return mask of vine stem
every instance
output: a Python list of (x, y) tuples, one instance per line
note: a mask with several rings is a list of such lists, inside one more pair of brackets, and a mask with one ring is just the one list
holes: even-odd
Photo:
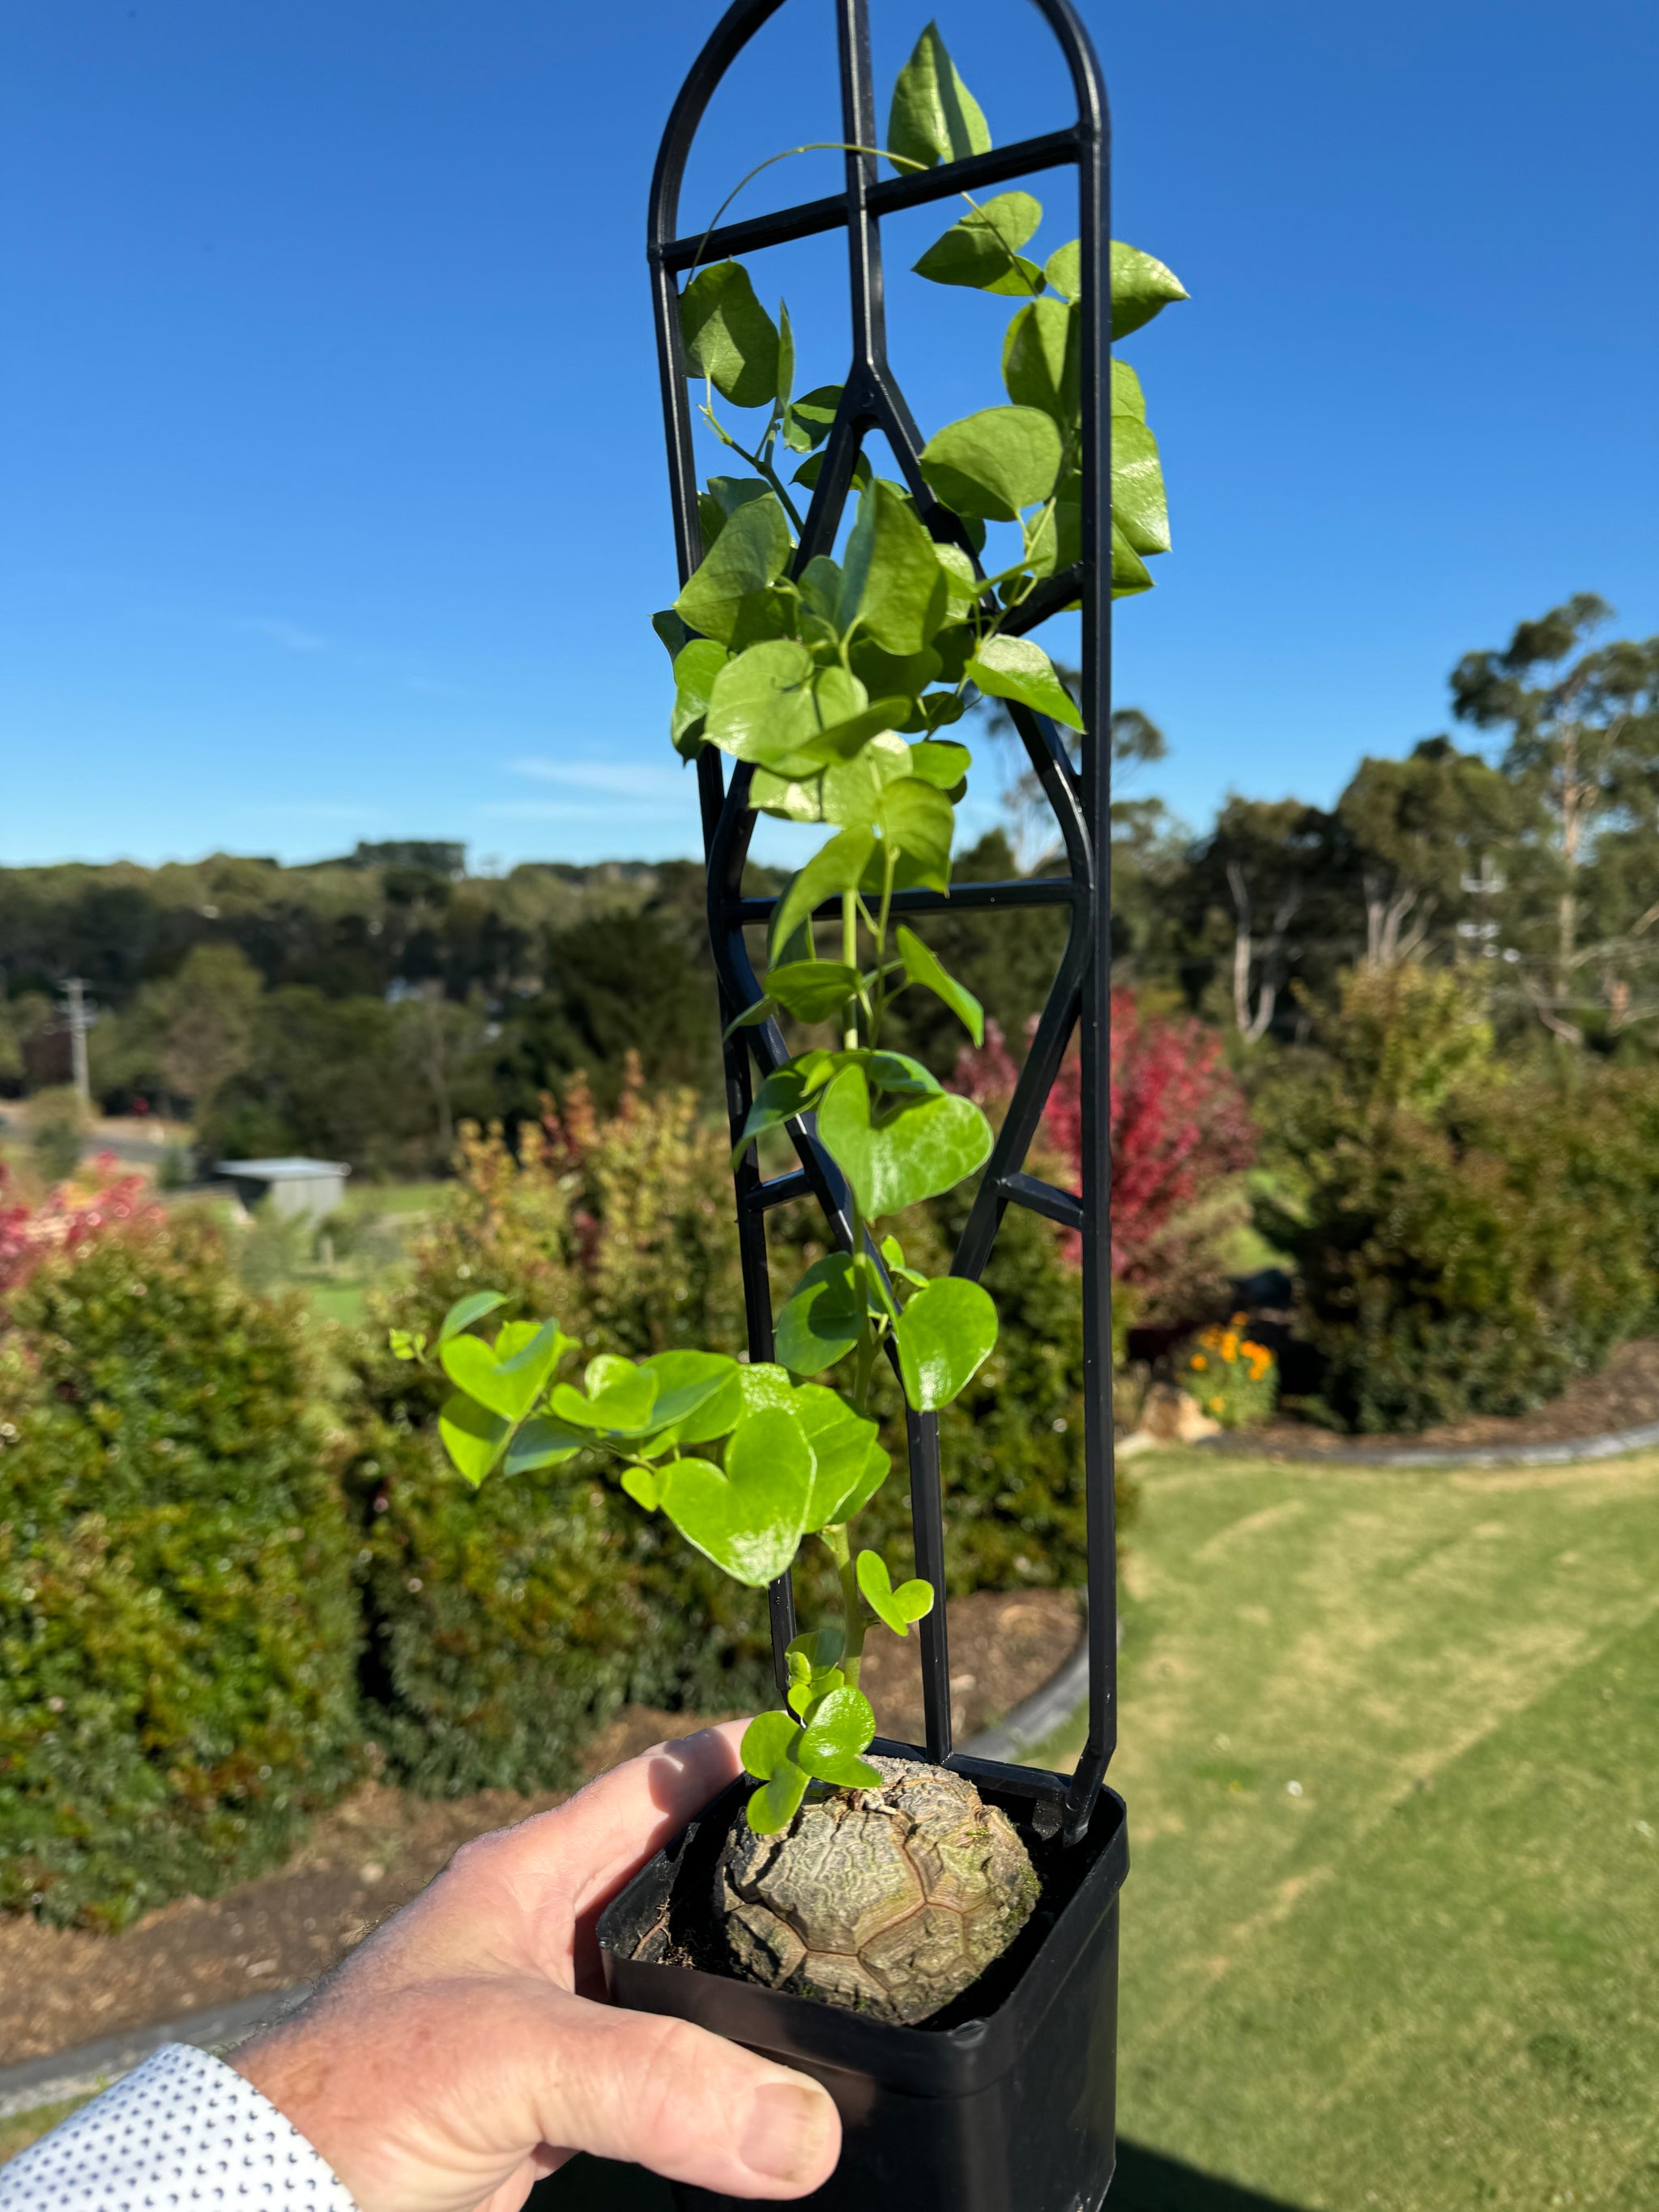
[(851, 1539), (851, 1523), (827, 1525), (820, 1534), (836, 1563), (843, 1604), (845, 1649), (840, 1664), (849, 1687), (858, 1687), (867, 1616), (857, 1583)]
[(750, 465), (771, 488), (782, 504), (798, 533), (804, 530), (804, 521), (783, 483), (770, 461), (748, 451), (718, 420), (712, 408), (712, 379), (707, 387), (708, 395), (698, 409), (720, 441)]

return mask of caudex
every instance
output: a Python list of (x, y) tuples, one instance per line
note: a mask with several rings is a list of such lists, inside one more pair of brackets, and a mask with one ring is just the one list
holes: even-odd
[[(888, 1778), (866, 1756), (877, 1724), (859, 1676), (871, 1626), (903, 1637), (936, 1601), (927, 1580), (895, 1582), (882, 1555), (857, 1543), (855, 1520), (891, 1469), (871, 1400), (879, 1361), (889, 1359), (918, 1413), (948, 1406), (992, 1352), (999, 1324), (992, 1298), (978, 1282), (911, 1267), (890, 1223), (976, 1173), (994, 1139), (981, 1109), (882, 1038), (889, 1010), (905, 990), (934, 994), (980, 1043), (984, 1018), (975, 996), (892, 912), (895, 892), (915, 884), (948, 890), (954, 825), (972, 757), (951, 731), (981, 696), (1016, 702), (1093, 741), (1048, 653), (1006, 625), (1036, 588), (1079, 560), (1082, 507), (1081, 336), (1085, 271), (1075, 240), (1030, 258), (1043, 210), (1029, 192), (1010, 190), (967, 208), (915, 264), (921, 279), (1017, 301), (1000, 346), (1006, 401), (944, 426), (921, 448), (920, 471), (934, 501), (926, 524), (910, 492), (855, 460), (856, 511), (839, 551), (798, 562), (799, 492), (815, 487), (842, 394), (834, 384), (798, 394), (787, 308), (772, 319), (738, 260), (699, 268), (680, 296), (684, 356), (708, 430), (747, 472), (711, 475), (698, 501), (704, 556), (672, 607), (652, 618), (673, 660), (672, 744), (690, 761), (712, 745), (748, 769), (750, 807), (831, 833), (790, 883), (771, 920), (762, 995), (733, 1027), (780, 1018), (836, 1042), (805, 1042), (757, 1091), (737, 1152), (807, 1115), (850, 1192), (851, 1243), (809, 1267), (775, 1319), (776, 1361), (746, 1364), (720, 1351), (672, 1351), (639, 1360), (604, 1353), (566, 1380), (576, 1345), (553, 1319), (506, 1318), (487, 1341), (479, 1326), (513, 1304), (510, 1290), (480, 1291), (451, 1308), (434, 1338), (393, 1333), (398, 1357), (435, 1361), (455, 1388), (440, 1418), (443, 1446), (465, 1480), (603, 1461), (626, 1492), (740, 1583), (760, 1589), (789, 1571), (804, 1537), (817, 1537), (836, 1565), (842, 1613), (790, 1644), (786, 1705), (756, 1717), (743, 1740), (750, 1834), (769, 1838), (837, 1793), (880, 1792)], [(1147, 560), (1170, 545), (1161, 462), (1135, 370), (1111, 362), (1112, 594), (1149, 589)], [(871, 149), (902, 173), (988, 150), (985, 118), (930, 24), (896, 82), (884, 147)], [(1116, 241), (1109, 254), (1113, 337), (1127, 337), (1187, 294), (1162, 262)], [(721, 406), (758, 427), (732, 428)]]

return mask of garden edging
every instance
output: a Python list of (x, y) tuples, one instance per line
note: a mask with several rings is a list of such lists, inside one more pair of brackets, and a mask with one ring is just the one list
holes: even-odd
[(313, 1984), (307, 1983), (231, 2003), (205, 2008), (168, 2021), (133, 2028), (59, 2052), (0, 2069), (0, 2120), (100, 2092), (130, 2072), (156, 2049), (167, 2043), (182, 2043), (218, 2052), (232, 2048), (303, 2002)]
[(1584, 1439), (1539, 1443), (1471, 1448), (1421, 1447), (1388, 1451), (1250, 1442), (1235, 1431), (1198, 1440), (1194, 1447), (1305, 1463), (1328, 1463), (1351, 1467), (1483, 1468), (1566, 1465), (1581, 1461), (1607, 1459), (1659, 1444), (1659, 1421), (1607, 1432)]

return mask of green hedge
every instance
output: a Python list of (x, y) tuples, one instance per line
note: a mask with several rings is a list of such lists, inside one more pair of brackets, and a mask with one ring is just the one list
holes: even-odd
[(1259, 1200), (1258, 1225), (1297, 1266), (1299, 1333), (1317, 1355), (1322, 1370), (1308, 1410), (1358, 1431), (1412, 1431), (1472, 1414), (1519, 1415), (1600, 1365), (1614, 1345), (1652, 1322), (1659, 1280), (1659, 1087), (1651, 1078), (1574, 1071), (1570, 1080), (1514, 1079), (1492, 1060), (1490, 1031), (1470, 1013), (1466, 987), (1454, 973), (1409, 969), (1351, 979), (1328, 1038), (1329, 1061), (1316, 1075), (1267, 1090), (1261, 1104), (1291, 1197)]
[(331, 1800), (353, 1773), (359, 1744), (354, 1680), (356, 1625), (349, 1582), (350, 1534), (328, 1465), (337, 1442), (317, 1412), (324, 1395), (300, 1311), (254, 1300), (235, 1285), (216, 1231), (199, 1219), (149, 1218), (47, 1261), (13, 1298), (0, 1364), (0, 1905), (32, 1907), (48, 1920), (118, 1925), (170, 1896), (211, 1893), (280, 1857), (311, 1811)]

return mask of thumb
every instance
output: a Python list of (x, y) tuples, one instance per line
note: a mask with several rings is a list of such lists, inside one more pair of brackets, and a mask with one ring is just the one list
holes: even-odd
[(775, 2200), (799, 2197), (817, 2188), (834, 2170), (841, 2148), (841, 2123), (834, 2100), (817, 2082), (686, 2021), (596, 2004), (558, 1992), (532, 2069), (541, 2139), (550, 2145), (643, 2165), (667, 2178), (727, 2195)]

